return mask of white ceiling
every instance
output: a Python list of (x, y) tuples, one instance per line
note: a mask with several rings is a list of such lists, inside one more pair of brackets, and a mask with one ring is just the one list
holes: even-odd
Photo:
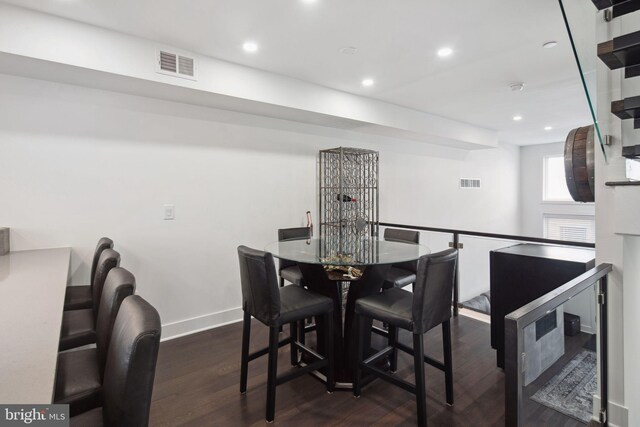
[[(9, 3), (146, 38), (186, 50), (272, 72), (500, 131), (500, 140), (520, 145), (562, 141), (571, 128), (590, 123), (589, 111), (564, 27), (557, 0), (447, 0), (317, 0), (312, 3), (296, 0), (4, 0)], [(251, 39), (260, 45), (256, 54), (244, 53), (242, 43)], [(439, 58), (435, 51), (444, 46), (450, 46), (456, 52), (449, 58)], [(509, 83), (525, 82), (525, 91), (511, 92)], [(358, 47), (356, 55), (341, 54), (340, 49), (346, 46)], [(375, 86), (365, 88), (360, 83), (365, 76), (375, 79)], [(543, 50), (542, 43), (557, 40), (558, 47)], [(514, 115), (524, 116), (521, 122), (512, 121)], [(544, 126), (553, 126), (553, 131), (544, 131)]]

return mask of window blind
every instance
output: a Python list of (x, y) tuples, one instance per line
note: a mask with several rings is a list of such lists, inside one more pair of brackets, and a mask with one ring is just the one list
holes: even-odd
[(595, 217), (591, 216), (577, 216), (555, 215), (545, 214), (543, 218), (544, 233), (544, 237), (549, 239), (562, 240), (591, 243), (595, 243)]

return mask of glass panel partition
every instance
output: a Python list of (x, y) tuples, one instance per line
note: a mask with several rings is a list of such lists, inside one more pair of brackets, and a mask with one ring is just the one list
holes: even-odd
[(604, 142), (599, 125), (597, 103), (598, 93), (596, 68), (598, 59), (596, 54), (597, 46), (595, 22), (597, 18), (597, 11), (593, 4), (589, 1), (559, 0), (559, 3), (573, 52), (576, 60), (577, 70), (583, 86), (587, 102), (585, 104), (589, 109), (595, 128), (595, 134), (604, 153)]
[(579, 426), (586, 425), (593, 420), (606, 423), (606, 407), (601, 404), (606, 401), (606, 284), (606, 276), (611, 270), (611, 264), (602, 264), (555, 290), (506, 316), (505, 321), (505, 340), (506, 424), (516, 426), (539, 426), (542, 420), (549, 425)]
[[(608, 153), (605, 149), (605, 135), (613, 135), (621, 138), (623, 147), (628, 147), (636, 145), (638, 130), (635, 120), (636, 112), (633, 102), (625, 101), (640, 95), (640, 71), (634, 51), (640, 42), (640, 36), (637, 32), (640, 27), (640, 14), (631, 12), (635, 11), (633, 2), (613, 2), (614, 6), (599, 11), (591, 1), (559, 0), (568, 35), (574, 51), (578, 71), (584, 87), (588, 105), (594, 121), (596, 133), (606, 158)], [(612, 102), (601, 103), (598, 110), (597, 99), (605, 99)], [(606, 7), (612, 3), (600, 2)], [(631, 154), (623, 152), (626, 158)]]

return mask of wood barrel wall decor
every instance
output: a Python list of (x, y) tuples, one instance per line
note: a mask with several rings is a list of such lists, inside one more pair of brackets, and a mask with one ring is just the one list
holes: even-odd
[(594, 125), (573, 129), (569, 134), (565, 142), (564, 153), (565, 175), (568, 188), (573, 199), (578, 202), (594, 202), (594, 192), (595, 188), (594, 181)]

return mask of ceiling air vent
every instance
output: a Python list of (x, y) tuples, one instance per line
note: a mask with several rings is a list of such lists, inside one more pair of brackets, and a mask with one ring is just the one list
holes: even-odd
[(481, 187), (481, 183), (480, 179), (461, 178), (460, 181), (460, 188), (465, 189), (478, 189)]
[(196, 70), (194, 58), (163, 50), (159, 50), (158, 61), (159, 68), (156, 70), (160, 73), (195, 80), (195, 72)]

